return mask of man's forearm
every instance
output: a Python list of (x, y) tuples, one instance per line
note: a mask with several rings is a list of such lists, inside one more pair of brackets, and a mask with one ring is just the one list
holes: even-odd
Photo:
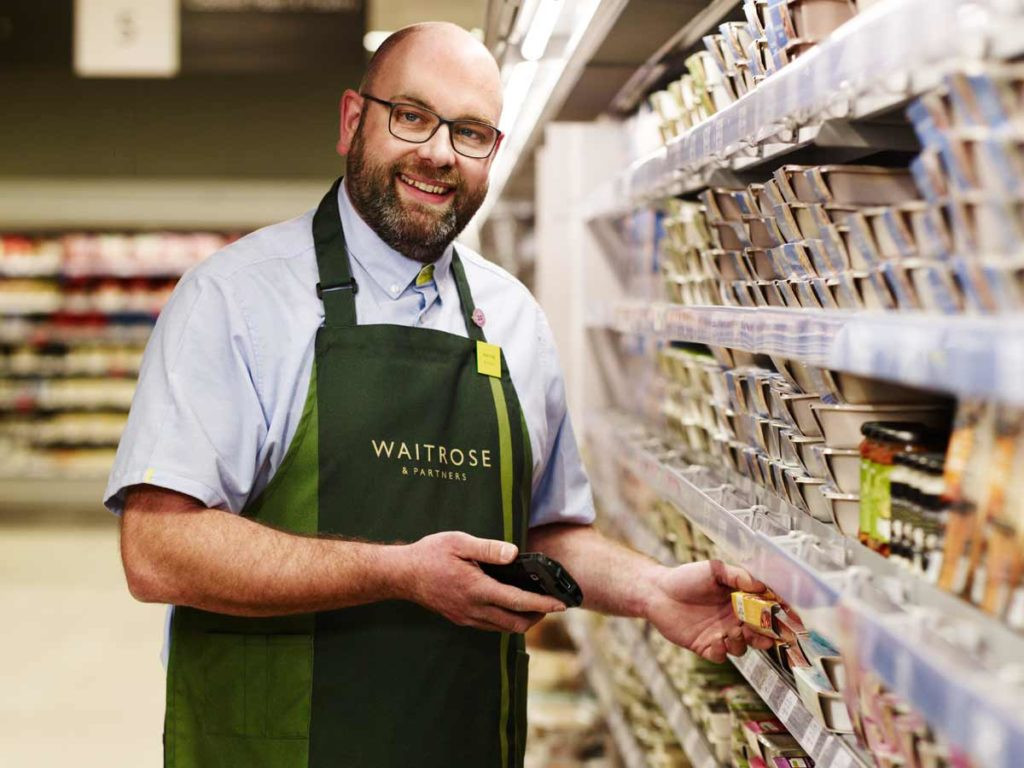
[(244, 616), (277, 615), (335, 609), (382, 600), (406, 597), (405, 547), (307, 537), (283, 532), (235, 515), (203, 507), (187, 497), (165, 491), (141, 488), (130, 491), (122, 524), (122, 554), (130, 590), (140, 600), (191, 606), (206, 610)]
[(607, 614), (638, 617), (645, 615), (648, 599), (653, 592), (655, 579), (665, 569), (660, 564), (605, 537), (590, 525), (554, 524), (531, 529), (528, 542), (528, 550), (543, 552), (563, 564), (580, 586), (584, 596), (583, 607)]

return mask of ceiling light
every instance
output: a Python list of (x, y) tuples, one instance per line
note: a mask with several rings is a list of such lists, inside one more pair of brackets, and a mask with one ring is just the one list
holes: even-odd
[(508, 37), (508, 42), (513, 45), (518, 45), (527, 33), (530, 26), (538, 4), (538, 0), (521, 0), (515, 19), (514, 25)]
[(504, 133), (508, 133), (513, 128), (528, 94), (536, 73), (538, 65), (536, 61), (523, 61), (516, 64), (512, 69), (504, 89), (504, 104), (499, 126)]
[(363, 41), (363, 45), (365, 50), (371, 53), (375, 52), (380, 46), (392, 33), (392, 31), (384, 30), (372, 30), (364, 34)]
[(542, 58), (549, 42), (556, 23), (562, 9), (562, 0), (540, 0), (520, 49), (520, 53), (524, 59), (535, 61)]

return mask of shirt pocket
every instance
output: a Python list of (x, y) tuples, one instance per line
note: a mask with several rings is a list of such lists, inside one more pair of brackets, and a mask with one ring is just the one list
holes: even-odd
[(313, 645), (312, 636), (304, 634), (279, 635), (223, 633), (206, 634), (201, 666), (203, 683), (201, 721), (203, 730), (208, 734), (273, 739), (308, 739), (311, 708)]

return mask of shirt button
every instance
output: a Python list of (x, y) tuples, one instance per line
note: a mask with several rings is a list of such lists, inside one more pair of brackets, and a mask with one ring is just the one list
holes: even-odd
[(390, 287), (390, 292), (393, 294), (398, 294), (399, 292), (399, 286), (396, 284), (392, 284)]

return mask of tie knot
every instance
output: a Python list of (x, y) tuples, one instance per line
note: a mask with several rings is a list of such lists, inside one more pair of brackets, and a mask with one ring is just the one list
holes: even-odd
[(428, 284), (433, 280), (435, 264), (429, 264), (421, 268), (415, 280), (415, 286), (420, 287)]

